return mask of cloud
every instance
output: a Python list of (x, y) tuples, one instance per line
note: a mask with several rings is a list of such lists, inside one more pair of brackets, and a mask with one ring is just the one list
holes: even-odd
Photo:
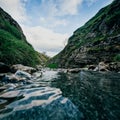
[[(62, 25), (63, 26), (67, 26), (69, 22), (70, 21), (68, 21), (64, 19), (59, 19), (52, 17), (47, 18), (45, 17), (41, 17), (37, 20), (39, 20), (39, 23), (43, 23), (41, 24), (46, 26), (44, 27), (54, 28)], [(49, 21), (49, 22), (48, 23), (48, 21)]]
[(35, 49), (42, 52), (46, 52), (48, 55), (52, 55), (52, 56), (56, 54), (62, 50), (65, 46), (65, 41), (67, 40), (68, 36), (67, 34), (63, 34), (57, 33), (49, 29), (44, 28), (40, 26), (32, 27), (26, 26), (22, 26), (25, 34), (29, 43), (31, 43)]
[(78, 6), (82, 3), (83, 0), (63, 0), (63, 3), (61, 5), (61, 10), (64, 15), (73, 15), (77, 14), (78, 10)]
[(16, 20), (19, 22), (22, 22), (27, 21), (27, 17), (25, 13), (26, 13), (25, 10), (25, 6), (24, 8), (25, 2), (28, 0), (24, 0), (22, 3), (20, 0), (1, 0), (0, 2), (0, 6), (7, 12)]
[(89, 6), (90, 6), (94, 3), (98, 1), (96, 0), (86, 0), (86, 1), (88, 5)]
[[(27, 0), (0, 0), (0, 6), (7, 12), (22, 26), (24, 33), (25, 34), (27, 39), (29, 43), (31, 43), (36, 50), (43, 52), (47, 52), (48, 55), (52, 56), (56, 54), (62, 50), (64, 48), (66, 39), (68, 38), (68, 36), (67, 34), (63, 34), (55, 32), (52, 30), (48, 29), (44, 27), (39, 26), (41, 25), (35, 27), (33, 23), (33, 27), (27, 26), (25, 23), (29, 21), (29, 17), (26, 13), (25, 3), (26, 5), (29, 1)], [(46, 24), (50, 24), (51, 26), (51, 28), (58, 26), (63, 25), (65, 26), (67, 23), (67, 21), (63, 19), (62, 20), (52, 17), (48, 19), (44, 16), (42, 16), (38, 19), (42, 22)], [(44, 9), (44, 15), (46, 10), (46, 14), (49, 10), (52, 10), (52, 14), (53, 14), (59, 11), (58, 10), (56, 6), (56, 4), (54, 4), (53, 0), (49, 0), (52, 1), (51, 3), (47, 1), (46, 0), (42, 0), (43, 4), (45, 2), (43, 1), (47, 2), (48, 6), (45, 4), (43, 5), (45, 5), (43, 9)], [(52, 23), (51, 25), (49, 19), (50, 20), (52, 21), (51, 24)], [(57, 9), (56, 10), (56, 11), (53, 10)], [(51, 7), (52, 5), (52, 9)]]
[(40, 6), (42, 10), (48, 14), (50, 16), (57, 16), (72, 15), (76, 15), (78, 12), (78, 6), (81, 4), (83, 0), (56, 0), (58, 1), (53, 0), (47, 1), (49, 0), (42, 0), (42, 2)]
[(41, 25), (42, 22), (42, 26), (49, 28), (53, 28), (54, 30), (54, 28), (62, 26), (65, 27), (68, 25), (69, 25), (70, 22), (68, 21), (66, 16), (72, 16), (78, 14), (79, 8), (78, 10), (79, 5), (81, 5), (83, 0), (41, 0), (41, 3), (35, 8), (33, 9), (37, 9), (34, 11), (36, 11), (35, 14), (38, 14), (38, 11), (40, 11), (39, 14), (40, 15), (36, 21), (37, 23), (38, 21)]

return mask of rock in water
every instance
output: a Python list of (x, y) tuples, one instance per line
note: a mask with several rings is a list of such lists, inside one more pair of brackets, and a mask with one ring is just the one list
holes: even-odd
[(23, 64), (15, 64), (17, 65), (13, 65), (11, 66), (11, 70), (14, 74), (17, 70), (21, 70), (27, 72), (31, 74), (34, 72), (36, 72), (36, 69), (32, 67), (21, 65)]
[(29, 73), (22, 71), (18, 70), (15, 74), (15, 76), (21, 77), (22, 78), (31, 79), (31, 75)]
[(108, 64), (107, 66), (104, 62), (100, 62), (96, 68), (95, 67), (94, 71), (109, 71), (108, 68)]

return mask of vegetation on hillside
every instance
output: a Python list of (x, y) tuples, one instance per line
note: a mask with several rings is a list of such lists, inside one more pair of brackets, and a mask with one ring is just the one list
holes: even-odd
[(43, 64), (48, 58), (46, 56), (35, 51), (33, 47), (28, 43), (22, 31), (22, 30), (18, 24), (13, 18), (0, 8), (0, 62), (3, 62), (7, 64), (21, 64), (30, 66), (34, 66), (38, 64)]
[[(120, 27), (120, 0), (114, 0), (111, 4), (103, 8), (92, 18), (83, 26), (77, 29), (69, 39), (68, 42), (67, 46), (57, 55), (51, 60), (50, 59), (50, 63), (54, 64), (58, 64), (59, 67), (67, 67), (72, 66), (78, 67), (89, 64), (93, 64), (96, 63), (96, 64), (102, 60), (105, 61), (107, 60), (112, 61), (119, 61), (119, 57), (118, 53), (120, 52), (120, 45), (119, 41)], [(118, 36), (118, 38), (117, 37), (115, 36)]]

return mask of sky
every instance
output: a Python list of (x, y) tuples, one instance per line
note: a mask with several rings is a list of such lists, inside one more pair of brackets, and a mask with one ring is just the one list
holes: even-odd
[(21, 26), (24, 33), (26, 37), (28, 42), (33, 46), (35, 50), (46, 53), (47, 55), (52, 57), (57, 54), (64, 48), (67, 43), (68, 39), (73, 33), (76, 29), (82, 26), (91, 18), (102, 8), (107, 5), (111, 3), (113, 0), (0, 0), (0, 7), (1, 7), (13, 17), (19, 24)]

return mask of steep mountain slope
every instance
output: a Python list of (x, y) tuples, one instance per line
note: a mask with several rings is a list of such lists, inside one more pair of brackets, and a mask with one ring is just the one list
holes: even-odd
[(107, 62), (116, 61), (120, 61), (120, 0), (114, 0), (111, 4), (103, 8), (91, 19), (83, 26), (77, 29), (69, 39), (68, 42), (67, 46), (57, 55), (50, 61), (50, 64), (53, 64), (59, 67), (83, 67), (87, 65), (93, 64), (97, 64), (101, 61)]
[(0, 9), (0, 62), (3, 62), (7, 64), (14, 64), (18, 63), (31, 66), (35, 66), (36, 64), (40, 64), (43, 59), (39, 57), (38, 53), (34, 50), (32, 46), (28, 43), (24, 34), (21, 28), (15, 20), (1, 8)]

